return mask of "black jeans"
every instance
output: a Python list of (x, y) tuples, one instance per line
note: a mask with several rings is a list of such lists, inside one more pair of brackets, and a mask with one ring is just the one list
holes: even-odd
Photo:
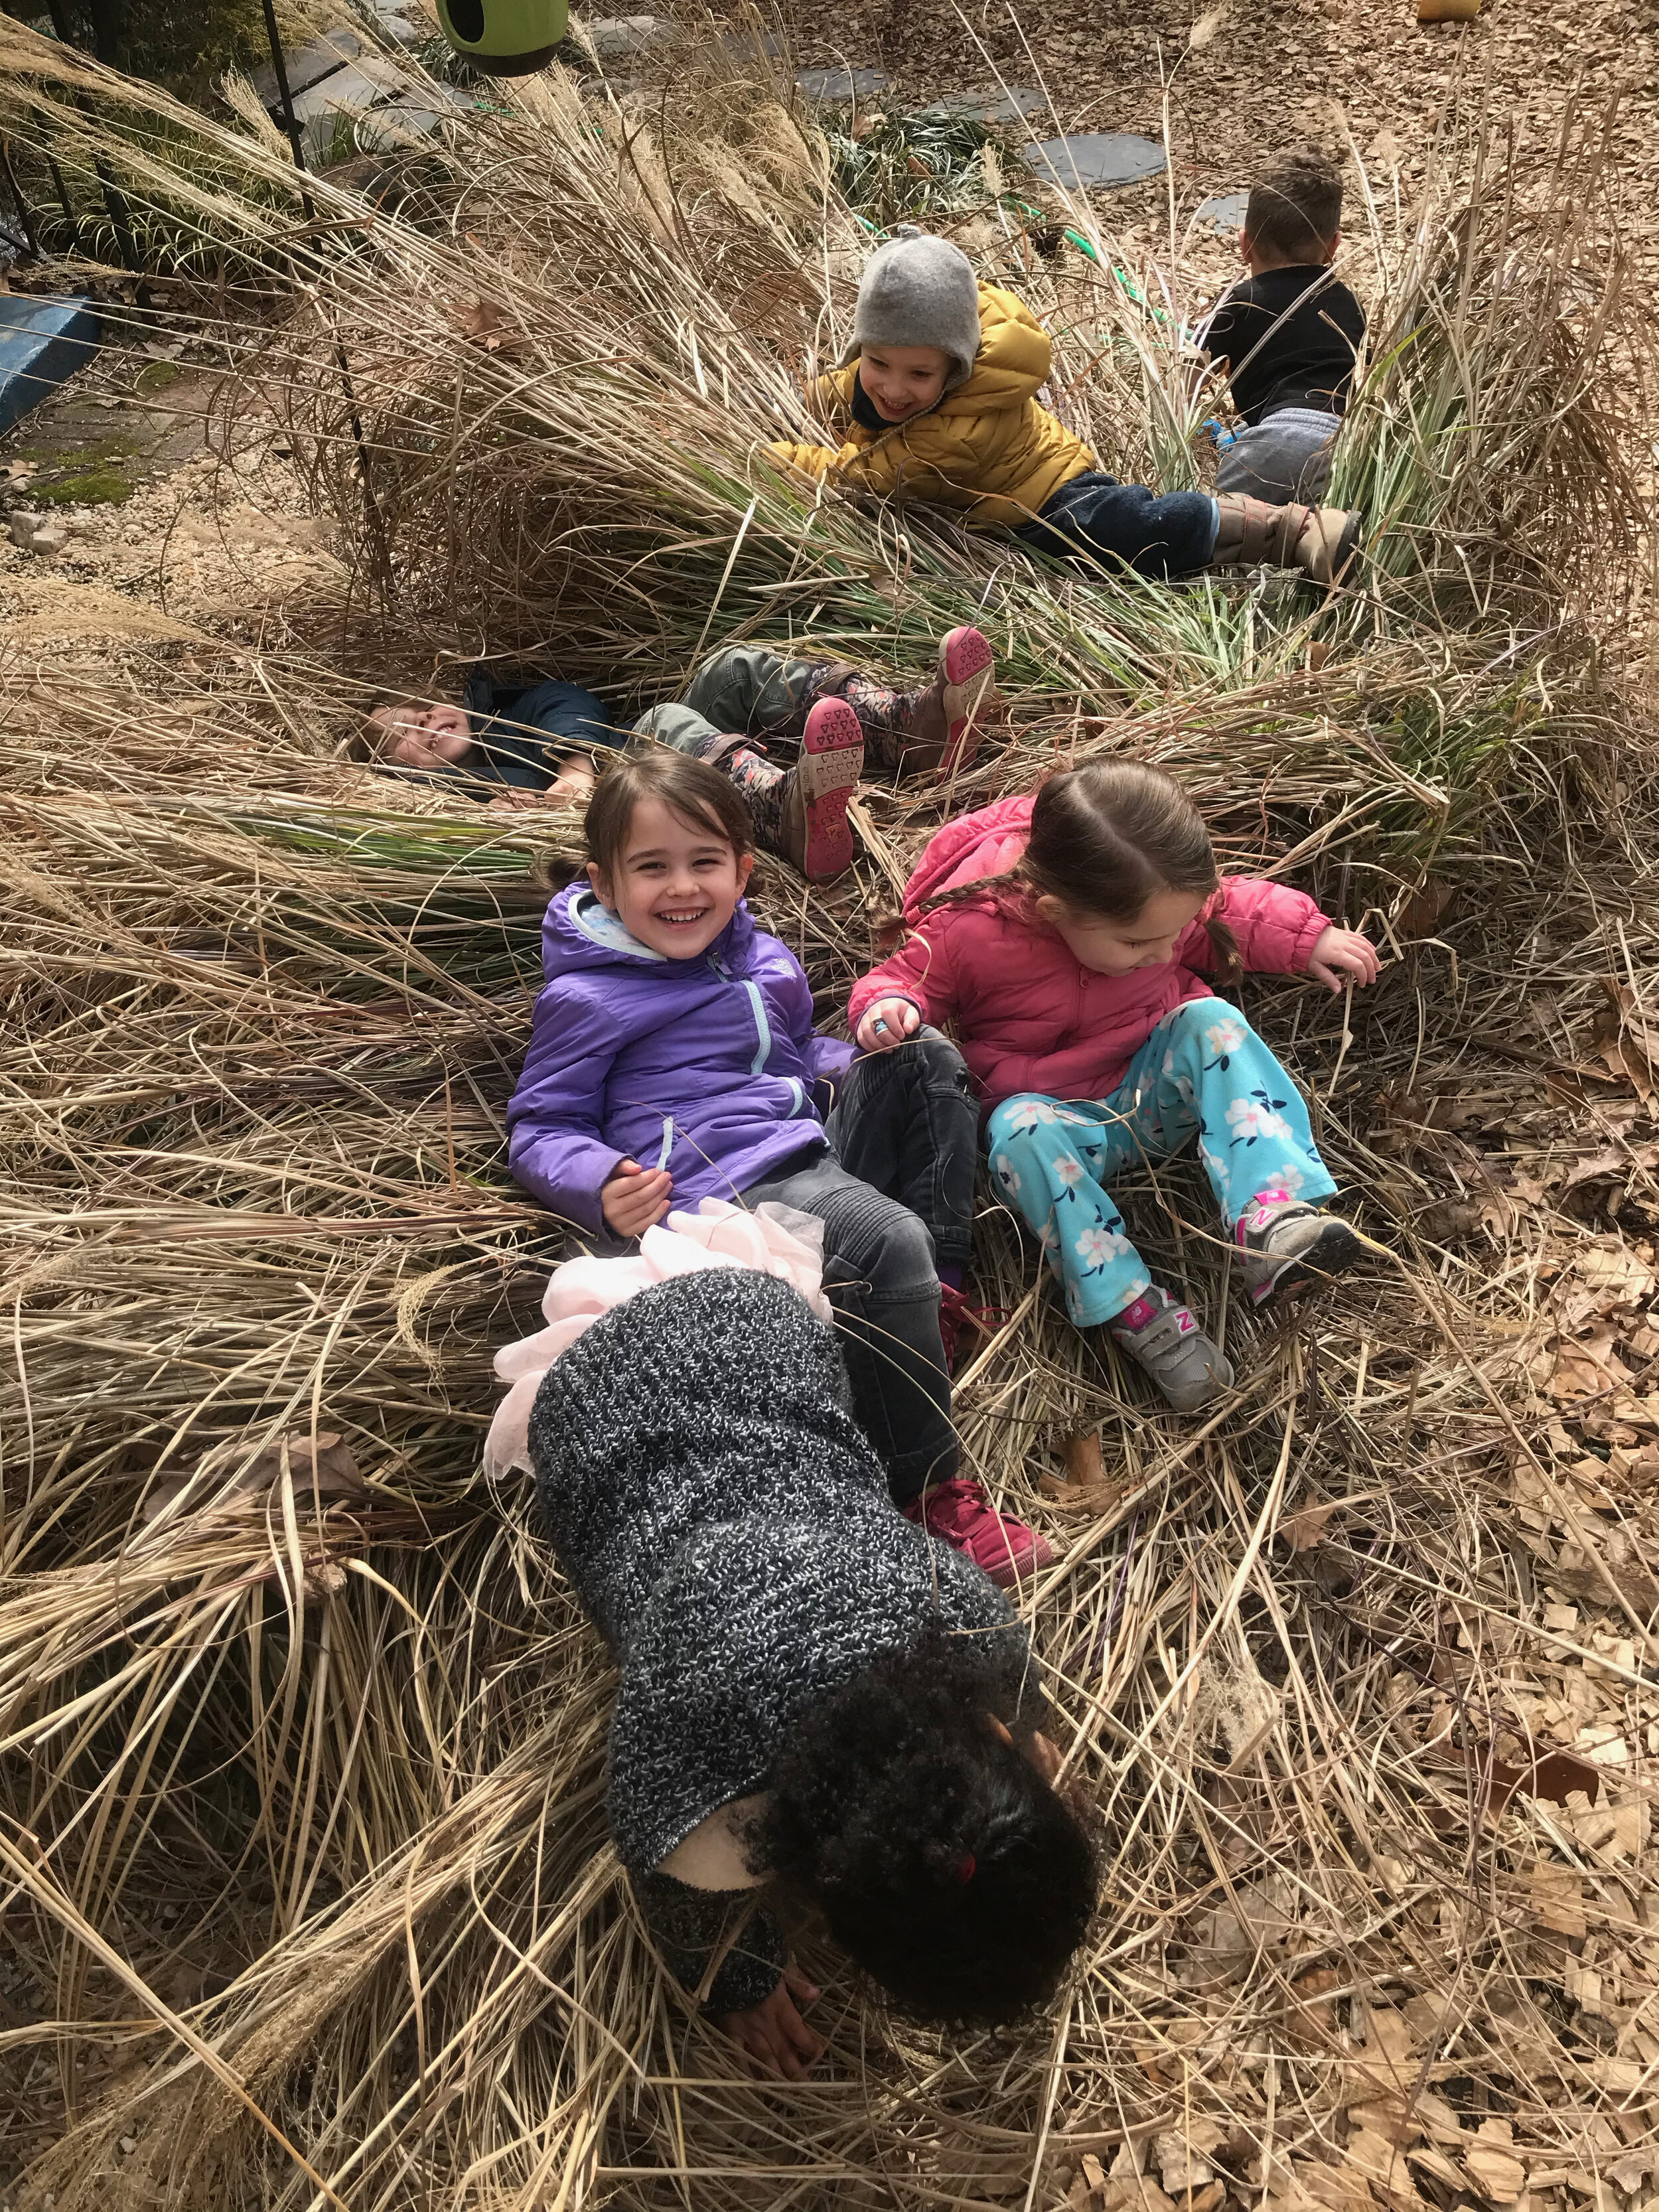
[(958, 1447), (950, 1416), (951, 1386), (939, 1334), (938, 1264), (963, 1265), (970, 1255), (979, 1115), (968, 1071), (955, 1047), (936, 1032), (925, 1031), (890, 1054), (860, 1056), (841, 1080), (826, 1125), (832, 1151), (763, 1180), (742, 1193), (750, 1206), (770, 1200), (810, 1214), (825, 1223), (824, 1291), (836, 1311), (857, 1418), (887, 1470), (891, 1495), (901, 1504), (956, 1473)]

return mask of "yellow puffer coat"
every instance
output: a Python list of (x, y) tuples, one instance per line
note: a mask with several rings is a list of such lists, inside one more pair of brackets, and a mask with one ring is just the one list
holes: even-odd
[(1034, 398), (1049, 374), (1050, 339), (1023, 302), (1006, 290), (982, 283), (979, 287), (981, 344), (970, 376), (925, 414), (884, 431), (872, 431), (853, 421), (851, 411), (857, 363), (818, 380), (813, 398), (818, 412), (845, 441), (838, 448), (782, 441), (770, 449), (782, 459), (805, 474), (878, 494), (965, 509), (970, 528), (1015, 527), (1029, 520), (1062, 485), (1098, 465), (1094, 453)]

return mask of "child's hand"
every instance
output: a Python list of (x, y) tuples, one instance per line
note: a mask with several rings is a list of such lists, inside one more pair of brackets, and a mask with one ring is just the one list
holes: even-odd
[(1316, 940), (1310, 957), (1307, 972), (1336, 993), (1349, 981), (1364, 988), (1375, 981), (1380, 971), (1380, 958), (1376, 949), (1359, 933), (1328, 926)]
[(880, 1052), (895, 1049), (921, 1026), (921, 1018), (915, 1006), (907, 1000), (891, 997), (878, 1001), (867, 1009), (859, 1024), (855, 1034), (857, 1044), (867, 1052)]
[(618, 1236), (635, 1238), (662, 1219), (669, 1209), (672, 1176), (666, 1170), (645, 1171), (635, 1160), (625, 1160), (601, 1188), (601, 1206), (605, 1220)]
[(784, 1976), (769, 1998), (745, 2011), (715, 2015), (720, 2027), (743, 2050), (751, 2071), (787, 2079), (803, 2079), (811, 2064), (822, 2054), (823, 2045), (802, 2020), (798, 2006), (813, 2003), (821, 1993), (791, 1968), (786, 1968)]

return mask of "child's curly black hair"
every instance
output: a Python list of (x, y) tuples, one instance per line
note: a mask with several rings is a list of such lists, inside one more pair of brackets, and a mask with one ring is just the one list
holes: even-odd
[(1048, 1996), (1084, 1936), (1095, 1906), (1097, 1877), (1094, 1850), (1078, 1818), (995, 1723), (1030, 1739), (1033, 1723), (1011, 1711), (1008, 1690), (975, 1639), (931, 1636), (919, 1647), (885, 1656), (836, 1695), (803, 1716), (789, 1748), (773, 1770), (771, 1803), (756, 1837), (756, 1860), (823, 1912), (835, 1939), (907, 2011), (936, 2021), (1000, 2026)]

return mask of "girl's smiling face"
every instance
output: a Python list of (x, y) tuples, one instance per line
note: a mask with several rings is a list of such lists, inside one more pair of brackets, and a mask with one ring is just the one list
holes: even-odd
[(719, 938), (731, 920), (750, 875), (754, 860), (705, 826), (678, 816), (657, 797), (646, 795), (636, 804), (614, 873), (607, 877), (592, 862), (587, 873), (598, 896), (638, 942), (672, 960), (696, 958)]
[(1042, 920), (1060, 936), (1083, 967), (1098, 974), (1120, 975), (1172, 963), (1178, 941), (1205, 907), (1211, 894), (1164, 890), (1153, 894), (1136, 915), (1126, 920), (1080, 912), (1052, 895), (1042, 895), (1035, 902)]
[(858, 380), (878, 410), (888, 422), (901, 422), (932, 407), (941, 398), (951, 366), (951, 358), (939, 348), (927, 346), (866, 346), (860, 354)]

